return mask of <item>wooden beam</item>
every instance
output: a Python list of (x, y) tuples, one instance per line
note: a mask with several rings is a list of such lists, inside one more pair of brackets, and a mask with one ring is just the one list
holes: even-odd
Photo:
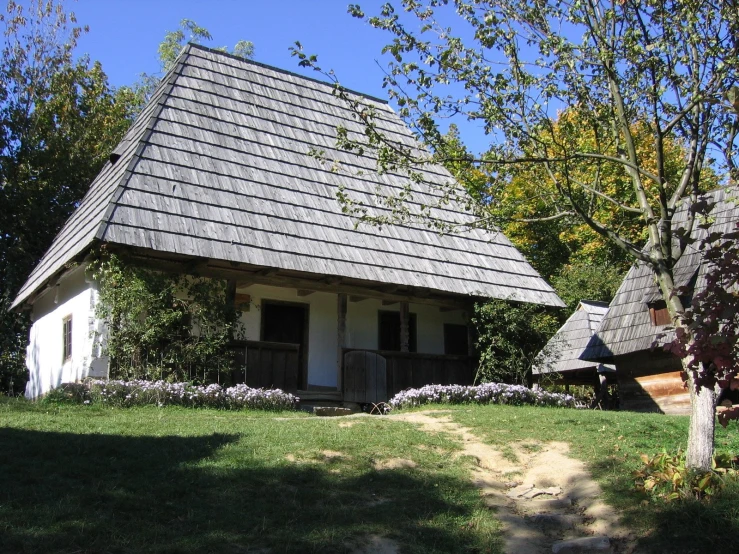
[(368, 297), (364, 296), (355, 295), (351, 295), (350, 297), (349, 295), (349, 301), (353, 303), (360, 302), (361, 302), (368, 299)]
[(400, 302), (400, 340), (401, 352), (409, 352), (409, 302)]
[(339, 391), (343, 391), (343, 350), (345, 346), (346, 325), (347, 303), (347, 295), (342, 293), (337, 295), (337, 382), (337, 387)]
[(187, 273), (198, 273), (202, 271), (207, 268), (208, 262), (208, 258), (197, 257), (193, 258), (186, 263)]
[(382, 300), (382, 306), (388, 306), (396, 304), (400, 301), (398, 300)]
[[(243, 263), (239, 269), (232, 268), (228, 262), (212, 260), (201, 274), (205, 276), (222, 279), (235, 279), (240, 287), (255, 285), (264, 285), (287, 288), (311, 290), (317, 292), (342, 293), (387, 301), (389, 306), (402, 301), (420, 304), (447, 307), (451, 309), (463, 309), (469, 299), (460, 295), (431, 294), (427, 297), (421, 298), (406, 294), (401, 287), (394, 287), (399, 291), (394, 294), (381, 291), (393, 288), (377, 283), (370, 284), (354, 283), (334, 276), (310, 278), (292, 275), (288, 272), (270, 268), (248, 267)], [(187, 273), (186, 264), (188, 259), (167, 257), (158, 253), (155, 257), (143, 249), (139, 249), (130, 257), (135, 261), (153, 269), (176, 273)]]
[(463, 309), (461, 307), (457, 308), (456, 308), (445, 306), (440, 306), (439, 309), (440, 312), (444, 313), (461, 310)]
[(315, 293), (315, 291), (314, 290), (306, 289), (297, 289), (297, 296), (300, 297), (305, 297)]

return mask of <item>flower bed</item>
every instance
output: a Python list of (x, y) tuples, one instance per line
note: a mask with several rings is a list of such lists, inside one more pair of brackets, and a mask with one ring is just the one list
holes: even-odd
[(476, 386), (446, 385), (429, 385), (416, 389), (408, 389), (397, 394), (388, 403), (395, 409), (407, 408), (429, 404), (462, 404), (467, 403), (490, 404), (525, 405), (567, 407), (575, 408), (575, 398), (571, 395), (535, 390), (519, 385), (510, 385), (499, 383), (486, 383)]
[(118, 380), (89, 380), (82, 384), (74, 385), (76, 389), (74, 395), (57, 394), (52, 396), (59, 399), (73, 399), (87, 404), (94, 403), (125, 407), (147, 405), (167, 406), (172, 405), (191, 407), (205, 407), (227, 409), (295, 410), (300, 398), (279, 389), (255, 389), (242, 384), (226, 388), (216, 384), (202, 386), (179, 382), (173, 383), (162, 381), (132, 380), (128, 381)]

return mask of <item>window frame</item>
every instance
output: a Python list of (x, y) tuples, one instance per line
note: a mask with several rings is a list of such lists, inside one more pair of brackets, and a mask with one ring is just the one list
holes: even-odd
[(63, 363), (71, 361), (73, 353), (73, 342), (72, 338), (73, 322), (72, 313), (62, 318), (62, 359)]

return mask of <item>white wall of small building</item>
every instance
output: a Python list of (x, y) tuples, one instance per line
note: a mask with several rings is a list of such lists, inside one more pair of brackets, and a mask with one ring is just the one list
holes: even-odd
[[(100, 352), (100, 334), (103, 330), (95, 315), (95, 308), (98, 293), (94, 284), (86, 281), (84, 266), (79, 266), (66, 275), (53, 287), (36, 299), (32, 307), (32, 322), (27, 349), (26, 360), (29, 376), (25, 394), (27, 398), (37, 398), (63, 383), (79, 381), (87, 377), (107, 377), (108, 361)], [(63, 341), (64, 320), (70, 316), (72, 321), (72, 356), (65, 360)]]
[[(306, 304), (309, 310), (308, 385), (337, 387), (338, 297), (336, 293), (315, 292), (306, 296), (299, 296), (296, 289), (260, 285), (238, 288), (237, 293), (251, 295), (251, 304), (248, 311), (242, 313), (241, 321), (246, 326), (246, 340), (261, 340), (261, 306), (263, 300)], [(378, 349), (379, 333), (378, 314), (380, 310), (399, 311), (399, 304), (383, 306), (380, 299), (366, 299), (356, 302), (347, 302), (345, 347), (373, 350)], [(417, 314), (417, 352), (428, 354), (444, 354), (444, 323), (465, 324), (464, 313), (460, 310), (443, 312), (436, 306), (410, 303), (410, 314)]]

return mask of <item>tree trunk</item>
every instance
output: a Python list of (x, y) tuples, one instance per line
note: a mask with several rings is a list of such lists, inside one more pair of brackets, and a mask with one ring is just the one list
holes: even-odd
[[(698, 470), (707, 471), (711, 469), (714, 444), (715, 419), (715, 412), (718, 395), (714, 389), (703, 387), (697, 393), (692, 373), (688, 371), (689, 378), (688, 383), (691, 399), (691, 411), (686, 461), (686, 466)], [(683, 361), (684, 368), (688, 360), (686, 357)]]
[[(693, 372), (689, 370), (690, 357), (681, 359), (683, 370), (687, 373), (691, 404), (688, 442), (686, 454), (686, 467), (708, 472), (711, 468), (714, 445), (715, 414), (718, 386), (714, 389), (703, 387), (697, 392)], [(684, 307), (675, 286), (672, 274), (665, 270), (657, 272), (657, 280), (671, 317), (676, 327), (683, 327), (684, 331), (690, 334), (692, 344), (692, 331), (683, 324)]]

